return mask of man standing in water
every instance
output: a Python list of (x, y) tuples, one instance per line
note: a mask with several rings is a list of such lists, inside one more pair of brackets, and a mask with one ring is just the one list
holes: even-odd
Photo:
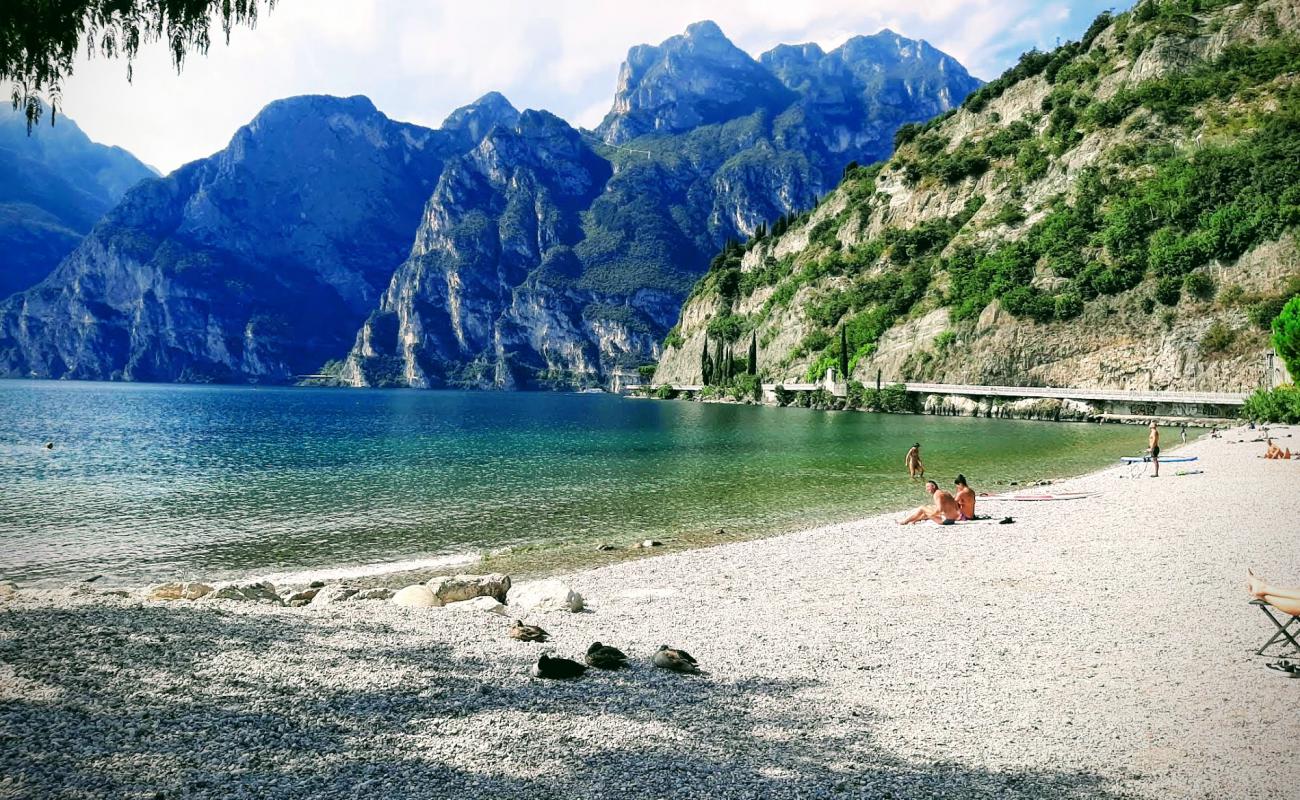
[(919, 456), (920, 443), (915, 443), (909, 450), (905, 458), (905, 466), (909, 473), (909, 477), (913, 479), (924, 476), (924, 467)]
[(1159, 441), (1159, 433), (1157, 425), (1153, 420), (1149, 427), (1149, 453), (1154, 465), (1154, 472), (1153, 477), (1159, 477), (1159, 456), (1160, 452)]

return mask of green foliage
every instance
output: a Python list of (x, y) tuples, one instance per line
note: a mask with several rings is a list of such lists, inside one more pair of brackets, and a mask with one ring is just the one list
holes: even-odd
[(908, 393), (903, 384), (888, 384), (878, 391), (873, 387), (867, 387), (857, 381), (848, 383), (848, 407), (866, 409), (872, 411), (890, 413), (916, 413), (919, 409), (919, 398)]
[(107, 58), (123, 57), (127, 62), (127, 80), (132, 76), (132, 64), (142, 45), (165, 40), (174, 69), (180, 71), (189, 52), (207, 53), (212, 38), (211, 25), (215, 19), (228, 42), (233, 26), (254, 26), (261, 8), (273, 8), (275, 0), (69, 0), (31, 3), (20, 13), (6, 13), (0, 29), (0, 81), (12, 83), (12, 107), (24, 110), (29, 129), (38, 122), (46, 105), (50, 108), (52, 122), (61, 104), (63, 83), (84, 51)]
[(737, 400), (750, 400), (757, 402), (762, 402), (762, 388), (761, 381), (757, 375), (747, 373), (736, 376), (729, 388), (730, 395)]
[(1271, 341), (1276, 352), (1286, 365), (1293, 378), (1300, 380), (1300, 293), (1289, 300), (1278, 315), (1274, 318), (1271, 325), (1272, 335)]
[(933, 343), (937, 353), (942, 354), (946, 352), (957, 340), (956, 332), (951, 331), (944, 331), (936, 336)]
[(707, 336), (712, 339), (728, 343), (734, 342), (751, 329), (751, 324), (747, 317), (734, 314), (729, 310), (714, 317), (710, 322), (707, 328)]
[(669, 384), (664, 384), (657, 388), (654, 396), (659, 399), (666, 400), (676, 399), (679, 395), (679, 392)]
[(1016, 83), (1034, 76), (1042, 72), (1051, 60), (1051, 55), (1034, 49), (1023, 53), (1016, 64), (1001, 75), (970, 94), (963, 102), (962, 107), (973, 112), (982, 111), (991, 101), (999, 97), (1009, 88)]
[(1237, 332), (1220, 320), (1216, 320), (1206, 331), (1199, 344), (1200, 353), (1204, 356), (1225, 352), (1235, 341)]
[(651, 323), (643, 316), (641, 312), (629, 306), (594, 303), (584, 308), (582, 315), (585, 320), (592, 322), (606, 322), (621, 325), (629, 331), (635, 333), (647, 334), (652, 333)]
[(1181, 298), (1182, 280), (1175, 276), (1164, 276), (1157, 281), (1154, 297), (1161, 304), (1171, 306), (1177, 305)]
[(796, 393), (786, 389), (780, 385), (774, 386), (774, 395), (779, 406), (788, 406), (795, 398)]
[(666, 334), (663, 344), (665, 349), (674, 348), (681, 348), (685, 342), (680, 330), (680, 325), (674, 325)]
[(1259, 389), (1248, 397), (1241, 410), (1242, 418), (1258, 422), (1281, 424), (1300, 424), (1300, 389), (1295, 383), (1270, 389)]
[(1204, 272), (1195, 272), (1185, 276), (1183, 280), (1183, 288), (1192, 296), (1203, 301), (1210, 300), (1214, 295), (1216, 287), (1212, 278)]

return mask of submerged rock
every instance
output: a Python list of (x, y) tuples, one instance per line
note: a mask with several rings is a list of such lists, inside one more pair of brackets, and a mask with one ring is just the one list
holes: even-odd
[(512, 609), (522, 613), (530, 611), (552, 611), (565, 610), (575, 612), (581, 611), (584, 606), (584, 598), (561, 580), (553, 578), (525, 583), (511, 588), (508, 597), (508, 602)]

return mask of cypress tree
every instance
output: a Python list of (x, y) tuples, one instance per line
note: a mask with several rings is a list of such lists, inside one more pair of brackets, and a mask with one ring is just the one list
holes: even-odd
[(757, 375), (757, 355), (756, 330), (751, 336), (751, 340), (748, 352), (748, 366), (747, 371), (749, 375)]
[(706, 336), (702, 349), (701, 364), (701, 383), (709, 386), (712, 382), (712, 374), (713, 370), (709, 355), (708, 341)]
[(841, 380), (848, 381), (849, 362), (847, 336), (847, 325), (841, 326), (840, 347), (840, 357), (839, 361), (841, 374)]

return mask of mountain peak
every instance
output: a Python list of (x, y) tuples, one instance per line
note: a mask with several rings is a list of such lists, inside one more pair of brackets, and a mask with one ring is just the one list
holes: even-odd
[(441, 125), (442, 130), (464, 132), (473, 141), (480, 141), (489, 133), (492, 128), (499, 125), (508, 127), (515, 126), (521, 114), (500, 92), (490, 91), (471, 103), (455, 110), (448, 115)]
[(689, 25), (685, 33), (671, 37), (657, 46), (641, 45), (631, 48), (620, 72), (613, 107), (596, 131), (609, 143), (616, 144), (651, 132), (676, 132), (749, 114), (761, 108), (776, 109), (786, 106), (793, 97), (770, 72), (726, 38), (716, 23), (706, 20)]

